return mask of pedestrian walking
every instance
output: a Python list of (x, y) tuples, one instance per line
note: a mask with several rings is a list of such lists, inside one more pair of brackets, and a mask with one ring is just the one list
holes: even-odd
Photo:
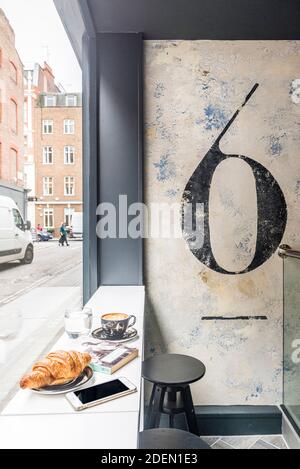
[(59, 245), (63, 247), (66, 242), (66, 244), (68, 247), (69, 245), (67, 237), (67, 232), (66, 228), (65, 223), (62, 222), (60, 229), (60, 234), (61, 236), (59, 240)]

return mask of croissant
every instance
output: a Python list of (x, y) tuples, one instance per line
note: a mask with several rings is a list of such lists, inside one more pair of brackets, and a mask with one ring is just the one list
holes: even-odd
[(27, 388), (34, 389), (38, 389), (47, 386), (62, 384), (77, 378), (89, 364), (92, 358), (89, 353), (82, 353), (75, 351), (65, 352), (67, 351), (57, 351), (47, 355), (44, 360), (38, 362), (32, 367), (32, 372), (22, 377), (20, 382), (20, 386), (23, 390)]

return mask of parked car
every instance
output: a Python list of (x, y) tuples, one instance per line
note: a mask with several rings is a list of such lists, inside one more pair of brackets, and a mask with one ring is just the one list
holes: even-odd
[(82, 239), (83, 237), (83, 213), (81, 212), (74, 212), (72, 215), (72, 228), (71, 226), (72, 233), (71, 237), (77, 239), (75, 238)]
[(32, 236), (34, 241), (39, 242), (47, 242), (53, 238), (52, 234), (45, 230), (40, 231), (40, 230), (33, 229), (31, 230)]
[(10, 197), (0, 196), (0, 264), (9, 262), (19, 260), (24, 264), (31, 264), (34, 258), (34, 250), (32, 236), (30, 231), (31, 227), (30, 221), (25, 223), (16, 204)]

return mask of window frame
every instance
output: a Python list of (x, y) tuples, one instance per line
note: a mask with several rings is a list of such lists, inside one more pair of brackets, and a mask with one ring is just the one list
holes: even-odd
[[(54, 210), (55, 209), (46, 207), (46, 208), (43, 209), (43, 224), (45, 229), (52, 229), (55, 227), (54, 214)], [(52, 218), (52, 226), (47, 223), (46, 222), (46, 217), (48, 217), (48, 222), (50, 218), (51, 216)]]
[[(44, 176), (43, 179), (43, 196), (46, 197), (50, 197), (54, 196), (54, 177), (50, 176)], [(48, 187), (47, 191), (46, 188), (46, 187)], [(51, 192), (50, 190), (51, 187)]]
[[(18, 105), (17, 100), (13, 97), (11, 97), (10, 100), (10, 107), (9, 111), (10, 113), (9, 122), (10, 130), (16, 135), (18, 135)], [(12, 105), (14, 105), (13, 111), (14, 115), (13, 117), (12, 114)], [(11, 124), (14, 120), (14, 129)]]
[[(9, 171), (9, 177), (11, 177), (11, 168), (14, 167), (14, 175), (12, 179), (13, 182), (16, 183), (18, 182), (18, 163), (19, 153), (18, 149), (12, 146), (11, 146), (9, 150), (9, 166), (10, 164)], [(12, 156), (13, 153), (15, 159), (15, 163), (13, 166), (11, 162)]]
[[(66, 95), (65, 101), (66, 107), (77, 107), (78, 103), (78, 96), (74, 94), (75, 95), (69, 94), (71, 95)], [(71, 105), (70, 103), (71, 100)]]
[[(70, 165), (74, 165), (75, 163), (75, 146), (68, 145), (64, 147), (64, 164), (69, 166)], [(72, 154), (72, 159), (71, 157)], [(73, 161), (70, 161), (71, 160)]]
[[(55, 95), (44, 95), (44, 107), (56, 107), (57, 103), (57, 96)], [(53, 100), (53, 103), (51, 104), (47, 101), (49, 100)]]
[[(51, 146), (44, 146), (43, 149), (43, 165), (53, 165), (54, 163), (54, 154), (53, 147)], [(50, 156), (51, 161), (47, 161), (47, 157), (48, 159)], [(49, 151), (51, 148), (51, 152)]]
[[(54, 123), (53, 119), (43, 119), (42, 122), (42, 134), (45, 135), (53, 135), (54, 131)], [(47, 131), (48, 132), (44, 131), (48, 128), (48, 131), (51, 126), (52, 131), (51, 132)], [(50, 123), (52, 124), (49, 124)]]
[[(26, 230), (24, 221), (19, 210), (15, 208), (12, 209), (13, 214), (13, 218), (15, 227), (16, 227), (22, 231), (24, 231), (25, 233)], [(17, 219), (18, 217), (18, 221)]]
[[(16, 84), (18, 84), (18, 69), (16, 65), (13, 61), (14, 60), (9, 60), (10, 69), (9, 70), (10, 79)], [(12, 69), (14, 72), (14, 76), (12, 76)]]
[[(65, 207), (64, 210), (64, 221), (67, 227), (68, 226), (72, 226), (71, 221), (72, 223), (72, 217), (75, 212), (75, 208), (71, 207)], [(67, 217), (71, 218), (70, 219), (68, 224), (68, 222)]]
[[(74, 135), (75, 133), (75, 120), (73, 119), (64, 119), (64, 123), (63, 127), (64, 135)], [(74, 131), (71, 131), (72, 130)]]
[[(69, 197), (74, 197), (76, 193), (75, 180), (75, 176), (65, 176), (64, 179), (64, 196)], [(72, 192), (71, 190), (72, 187)]]

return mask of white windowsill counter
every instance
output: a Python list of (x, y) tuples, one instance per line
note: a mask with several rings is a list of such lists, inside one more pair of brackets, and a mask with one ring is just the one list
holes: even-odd
[[(128, 346), (137, 347), (139, 351), (139, 357), (111, 376), (99, 373), (95, 373), (95, 379), (105, 381), (118, 377), (126, 377), (137, 386), (138, 392), (122, 398), (79, 412), (75, 412), (64, 396), (48, 396), (35, 394), (29, 390), (18, 392), (1, 414), (0, 419), (0, 448), (5, 449), (15, 448), (52, 449), (64, 448), (127, 449), (136, 448), (140, 421), (141, 401), (141, 367), (143, 355), (143, 347), (145, 291), (144, 287), (119, 287), (101, 287), (86, 305), (93, 308), (94, 314), (94, 329), (100, 325), (100, 316), (108, 312), (122, 312), (135, 315), (137, 319), (136, 328), (138, 332), (138, 339), (127, 343)], [(66, 349), (64, 350), (76, 349), (76, 341), (72, 341), (64, 334), (54, 346), (53, 350)]]

